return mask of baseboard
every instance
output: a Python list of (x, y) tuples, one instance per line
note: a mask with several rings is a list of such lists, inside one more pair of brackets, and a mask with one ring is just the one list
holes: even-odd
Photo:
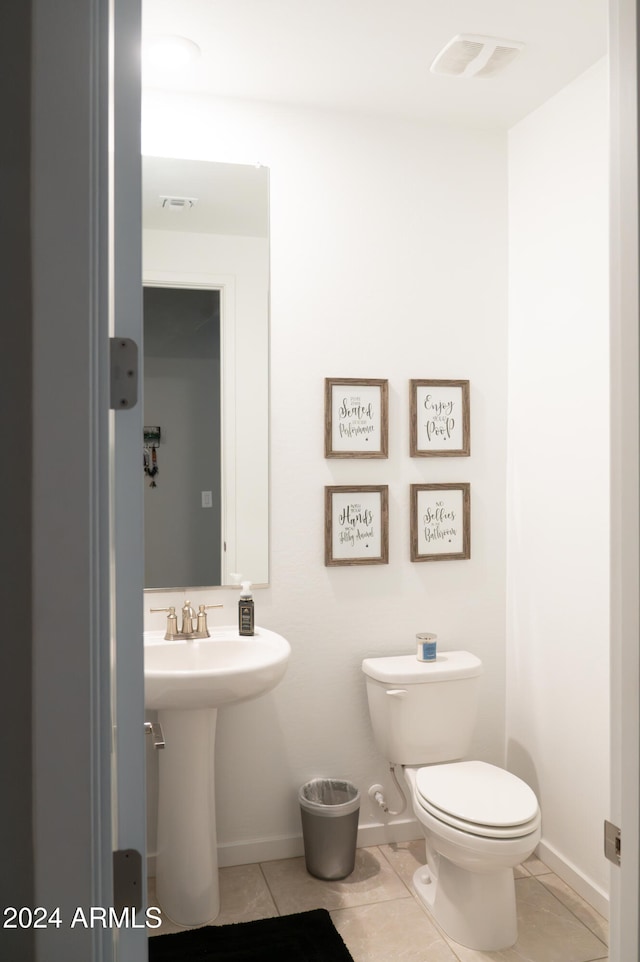
[[(220, 867), (228, 867), (298, 857), (304, 854), (303, 836), (301, 835), (279, 836), (228, 843), (218, 843), (218, 858)], [(358, 826), (357, 848), (407, 841), (420, 837), (422, 833), (417, 820), (408, 818), (386, 823), (376, 823)], [(156, 854), (147, 854), (147, 875), (153, 877), (156, 873)]]
[(581, 872), (578, 868), (565, 858), (550, 844), (542, 840), (539, 844), (537, 850), (538, 857), (557, 875), (572, 888), (607, 920), (609, 916), (609, 897), (607, 893)]
[[(234, 843), (219, 843), (218, 848), (219, 866), (224, 867), (297, 857), (304, 855), (303, 839), (301, 834), (293, 836), (279, 836), (262, 839), (252, 839)], [(357, 848), (410, 840), (421, 836), (421, 831), (416, 819), (404, 819), (387, 823), (376, 823), (358, 826)]]
[(218, 858), (220, 867), (227, 867), (297, 857), (303, 855), (303, 844), (302, 835), (296, 836), (274, 836), (266, 838), (248, 839), (240, 842), (218, 843)]
[(360, 826), (358, 832), (358, 847), (367, 847), (409, 841), (424, 837), (424, 833), (417, 819), (408, 817), (383, 823), (376, 823)]

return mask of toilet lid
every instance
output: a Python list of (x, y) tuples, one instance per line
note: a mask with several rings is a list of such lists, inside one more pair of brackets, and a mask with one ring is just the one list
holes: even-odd
[(539, 812), (537, 798), (529, 786), (515, 775), (497, 767), (481, 761), (467, 761), (430, 766), (419, 769), (416, 776), (416, 789), (427, 810), (438, 810), (433, 813), (453, 824), (458, 822), (502, 830), (510, 828), (527, 831), (527, 824), (536, 820)]

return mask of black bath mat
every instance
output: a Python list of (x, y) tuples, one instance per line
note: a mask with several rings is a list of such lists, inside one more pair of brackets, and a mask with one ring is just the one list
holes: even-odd
[(149, 962), (353, 962), (352, 957), (334, 926), (326, 909), (316, 909), (296, 914), (219, 926), (208, 926), (175, 934), (149, 937)]

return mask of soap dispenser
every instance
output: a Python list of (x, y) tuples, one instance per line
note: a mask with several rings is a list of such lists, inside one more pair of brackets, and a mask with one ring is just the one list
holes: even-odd
[(251, 591), (251, 582), (243, 580), (242, 584), (239, 605), (239, 632), (240, 636), (252, 636), (254, 633), (254, 603)]

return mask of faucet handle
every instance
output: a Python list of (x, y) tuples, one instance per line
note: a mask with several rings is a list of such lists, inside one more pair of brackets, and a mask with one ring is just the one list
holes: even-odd
[(169, 612), (167, 619), (167, 624), (166, 629), (165, 640), (174, 640), (178, 633), (177, 619), (175, 607), (171, 605), (170, 607), (160, 608), (151, 608), (149, 612), (160, 612), (165, 611)]
[(212, 608), (220, 608), (225, 607), (221, 604), (209, 605), (200, 604), (199, 607), (197, 617), (197, 625), (196, 632), (203, 637), (210, 637), (207, 624), (207, 619), (206, 610)]

